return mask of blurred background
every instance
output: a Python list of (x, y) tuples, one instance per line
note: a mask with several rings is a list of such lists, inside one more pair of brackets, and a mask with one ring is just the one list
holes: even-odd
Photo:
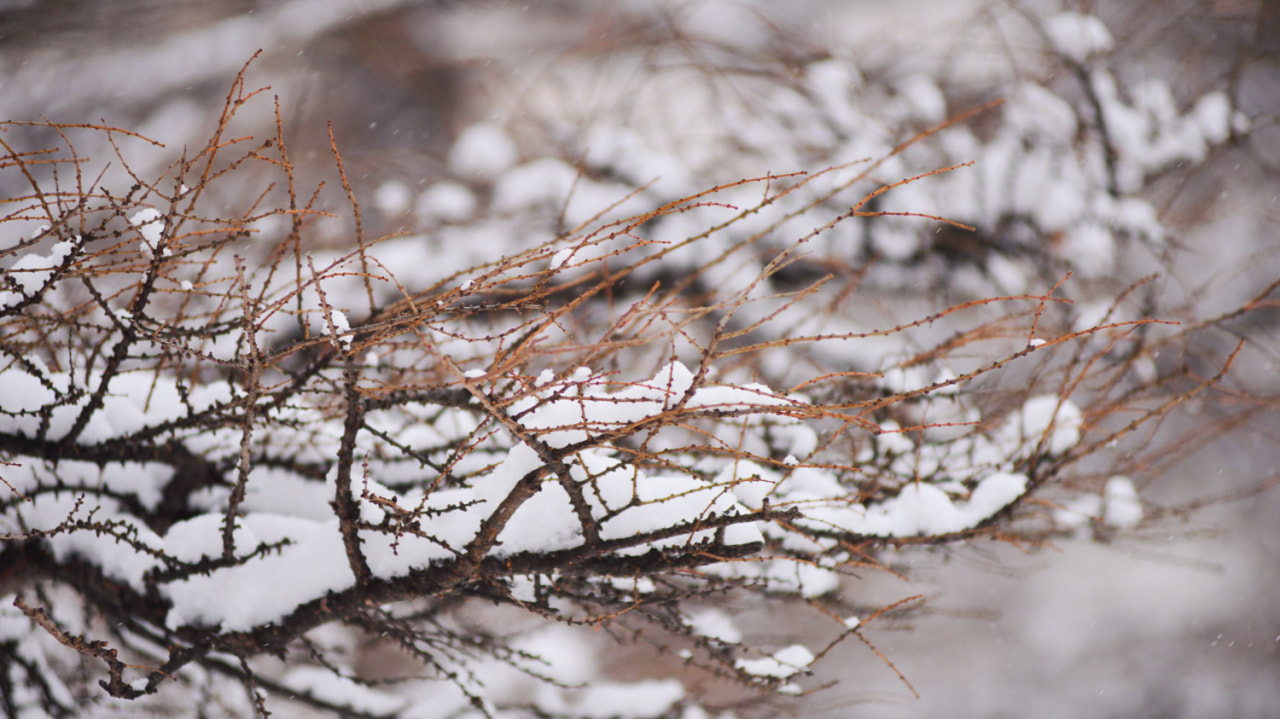
[[(815, 168), (759, 167), (724, 141), (725, 107), (749, 106), (758, 84), (825, 56), (849, 59), (867, 80), (923, 74), (942, 87), (949, 108), (964, 108), (999, 96), (1030, 78), (1070, 97), (1071, 77), (1057, 75), (1024, 18), (1063, 9), (1057, 2), (803, 0), (788, 3), (660, 0), (505, 2), (373, 0), (112, 0), (0, 0), (0, 119), (98, 123), (128, 128), (165, 144), (135, 171), (156, 172), (208, 137), (234, 76), (257, 51), (247, 82), (278, 97), (290, 151), (304, 177), (334, 179), (328, 122), (373, 234), (415, 229), (414, 198), (449, 172), (449, 150), (463, 129), (484, 120), (506, 127), (523, 159), (568, 152), (575, 136), (601, 117), (623, 124), (682, 159), (697, 178), (729, 182), (748, 172)], [(889, 666), (860, 643), (847, 642), (820, 663), (817, 679), (839, 684), (801, 699), (790, 710), (814, 717), (1273, 717), (1280, 714), (1280, 491), (1252, 492), (1277, 477), (1280, 449), (1275, 414), (1258, 414), (1142, 483), (1150, 522), (1102, 541), (1068, 540), (1032, 551), (991, 543), (887, 558), (910, 573), (910, 583), (877, 572), (847, 583), (843, 591), (870, 606), (924, 593), (925, 609), (867, 630), (867, 635), (921, 695), (917, 700)], [(1142, 188), (1172, 236), (1165, 295), (1193, 316), (1211, 317), (1259, 293), (1280, 277), (1280, 2), (1161, 0), (1070, 5), (1103, 18), (1115, 41), (1106, 66), (1126, 82), (1161, 78), (1183, 107), (1210, 90), (1222, 90), (1251, 122), (1250, 130), (1199, 162), (1168, 168)], [(1273, 395), (1280, 386), (1280, 314), (1270, 308), (1205, 337), (1205, 354), (1249, 340), (1236, 370), (1256, 393)], [(749, 637), (822, 646), (826, 628), (743, 607)], [(1232, 406), (1219, 406), (1161, 429), (1169, 438), (1233, 418)], [(258, 106), (241, 118), (246, 133), (274, 134), (271, 108)], [(6, 127), (5, 140), (33, 147), (55, 139), (38, 127)], [(94, 161), (112, 161), (110, 146), (77, 147)], [(903, 301), (898, 292), (867, 300)]]

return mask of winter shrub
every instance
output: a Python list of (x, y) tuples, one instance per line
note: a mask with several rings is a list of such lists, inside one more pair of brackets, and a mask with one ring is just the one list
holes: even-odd
[[(592, 664), (597, 647), (570, 628), (596, 627), (618, 642), (643, 642), (683, 666), (766, 695), (804, 694), (808, 670), (837, 643), (854, 637), (876, 651), (863, 630), (920, 605), (917, 597), (871, 607), (839, 590), (854, 571), (899, 571), (882, 561), (885, 551), (1002, 540), (1027, 546), (1084, 532), (1104, 539), (1150, 520), (1130, 477), (1152, 463), (1140, 447), (1177, 408), (1216, 394), (1236, 354), (1228, 348), (1204, 368), (1159, 363), (1212, 325), (1262, 307), (1266, 292), (1216, 319), (1179, 325), (1181, 307), (1160, 308), (1151, 277), (1127, 277), (1126, 261), (1165, 252), (1166, 231), (1140, 192), (1151, 175), (1204, 157), (1249, 125), (1221, 94), (1206, 95), (1182, 113), (1158, 83), (1124, 91), (1094, 58), (1109, 49), (1107, 29), (1091, 16), (1058, 15), (1043, 22), (1046, 41), (1088, 84), (1087, 98), (1073, 101), (1032, 80), (959, 113), (930, 77), (868, 81), (848, 62), (829, 57), (797, 64), (793, 77), (759, 82), (756, 115), (730, 107), (716, 142), (739, 148), (738, 177), (724, 177), (623, 126), (600, 122), (541, 157), (528, 157), (502, 126), (486, 122), (463, 131), (447, 161), (453, 175), (417, 193), (387, 183), (372, 196), (380, 215), (414, 214), (412, 231), (374, 237), (333, 143), (347, 209), (335, 212), (295, 169), (280, 121), (265, 140), (233, 132), (238, 112), (270, 101), (238, 77), (210, 140), (154, 176), (135, 174), (130, 156), (148, 140), (106, 124), (8, 123), (57, 137), (51, 148), (4, 143), (5, 186), (26, 186), (5, 203), (0, 353), (4, 606), (0, 615), (0, 698), (9, 717), (133, 714), (140, 707), (181, 715), (263, 714), (287, 700), (349, 716), (704, 716), (705, 700), (671, 672), (637, 682), (608, 677)], [(745, 601), (821, 613), (832, 627), (825, 647), (754, 642), (725, 608)], [(380, 673), (359, 665), (360, 644), (389, 647), (412, 662)], [(116, 154), (111, 182), (77, 147), (105, 142)], [(903, 298), (889, 309), (868, 307), (871, 290)]]

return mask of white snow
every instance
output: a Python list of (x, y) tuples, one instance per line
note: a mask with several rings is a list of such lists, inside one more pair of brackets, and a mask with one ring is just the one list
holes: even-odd
[(648, 577), (611, 577), (608, 582), (612, 587), (620, 591), (631, 594), (640, 595), (651, 594), (657, 589), (656, 585), (652, 579)]
[[(919, 443), (896, 431), (897, 425), (887, 421), (876, 441), (880, 454), (897, 457), (889, 467), (905, 480), (897, 494), (871, 504), (850, 500), (847, 489), (822, 469), (799, 466), (782, 481), (762, 470), (750, 470), (772, 478), (768, 492), (775, 507), (793, 503), (803, 511), (802, 525), (864, 535), (901, 537), (958, 532), (979, 525), (1018, 499), (1027, 489), (1027, 477), (1014, 469), (1018, 458), (1028, 456), (1039, 446), (1054, 456), (1066, 452), (1079, 441), (1082, 416), (1074, 404), (1051, 395), (1033, 396), (990, 436), (963, 437), (946, 444)], [(734, 487), (744, 505), (755, 506), (764, 492), (745, 482)], [(921, 481), (945, 466), (948, 481)], [(822, 591), (820, 583), (806, 590), (801, 582), (791, 581), (797, 591)], [(814, 566), (809, 581), (820, 579), (828, 571)], [(972, 483), (972, 490), (957, 482), (960, 478)], [(859, 462), (871, 461), (871, 454), (858, 457)], [(778, 568), (779, 578), (788, 573)]]
[[(248, 552), (263, 542), (290, 541), (283, 549), (240, 566), (192, 577), (165, 587), (176, 608), (169, 616), (170, 625), (220, 625), (225, 629), (242, 630), (281, 619), (297, 605), (349, 587), (353, 580), (336, 522), (327, 506), (335, 486), (300, 480), (278, 470), (260, 470), (252, 474), (236, 536), (237, 552)], [(623, 538), (715, 514), (750, 511), (736, 502), (735, 495), (691, 476), (642, 472), (621, 462), (605, 449), (579, 451), (571, 464), (575, 478), (590, 485), (589, 499), (594, 514), (617, 513), (601, 526), (604, 539)], [(548, 377), (531, 401), (538, 407), (520, 416), (523, 425), (544, 431), (543, 440), (556, 447), (668, 409), (692, 383), (692, 373), (675, 362), (649, 380), (609, 392), (603, 378), (592, 382), (587, 371), (574, 372), (575, 397), (563, 396), (567, 384)], [(392, 577), (453, 555), (438, 542), (461, 548), (475, 536), (481, 520), (522, 477), (542, 464), (532, 449), (519, 444), (471, 489), (438, 490), (424, 501), (419, 491), (401, 495), (401, 505), (440, 509), (480, 500), (466, 509), (446, 512), (431, 521), (432, 540), (406, 535), (393, 547), (391, 537), (365, 531), (363, 541), (367, 561), (377, 576)], [(581, 528), (562, 487), (550, 481), (515, 513), (501, 535), (495, 555), (569, 548), (581, 542)], [(187, 561), (220, 554), (222, 513), (212, 512), (175, 525), (156, 545)], [(762, 388), (714, 388), (705, 406), (739, 408), (767, 407), (786, 401)], [(727, 527), (723, 540), (730, 544), (758, 543), (763, 537), (751, 523)], [(807, 594), (831, 591), (835, 576), (825, 570), (805, 567)], [(693, 537), (678, 536), (625, 550), (641, 554), (651, 546), (677, 546), (713, 533), (706, 529)], [(383, 520), (386, 511), (369, 500), (357, 498), (364, 520), (375, 524)], [(370, 480), (359, 480), (360, 489), (378, 497), (391, 497), (394, 493)], [(122, 572), (135, 582), (152, 562), (148, 559), (142, 568)]]
[(1045, 450), (1052, 455), (1061, 455), (1079, 442), (1083, 416), (1080, 410), (1071, 402), (1053, 395), (1039, 395), (1026, 400), (1018, 414), (1019, 421), (1008, 424), (1000, 436), (1008, 442), (1022, 440), (1034, 445), (1043, 440)]
[(1075, 224), (1063, 234), (1058, 251), (1063, 255), (1070, 258), (1072, 264), (1084, 278), (1094, 278), (1106, 276), (1114, 267), (1116, 251), (1116, 244), (1112, 234), (1107, 228), (1097, 224), (1085, 222)]
[[(165, 229), (165, 223), (159, 210), (148, 207), (138, 211), (129, 218), (130, 224), (137, 228), (142, 238), (139, 246), (142, 253), (149, 258), (154, 257), (156, 252), (159, 248)], [(166, 247), (163, 252), (164, 256), (168, 256), (172, 252)]]
[(1144, 512), (1141, 500), (1132, 482), (1128, 477), (1118, 475), (1109, 478), (1101, 495), (1094, 493), (1083, 493), (1063, 501), (1061, 507), (1054, 511), (1054, 522), (1063, 527), (1075, 527), (1083, 529), (1093, 522), (1099, 521), (1110, 527), (1123, 530), (1134, 528), (1142, 522)]
[(1065, 12), (1044, 19), (1044, 30), (1057, 51), (1077, 62), (1083, 63), (1094, 55), (1107, 52), (1113, 47), (1114, 41), (1105, 24), (1097, 16), (1073, 12)]
[[(759, 575), (769, 582), (771, 591), (797, 594), (806, 598), (821, 597), (837, 590), (840, 586), (841, 576), (833, 570), (808, 562), (800, 562), (785, 558), (780, 558), (766, 562)], [(789, 534), (788, 538), (796, 540), (793, 544), (804, 545), (798, 548), (805, 550), (812, 550), (816, 544), (812, 540)]]
[(121, 495), (130, 495), (149, 510), (156, 507), (161, 499), (161, 488), (173, 477), (173, 469), (163, 464), (128, 462), (103, 466), (76, 460), (63, 460), (55, 466), (49, 463), (28, 461), (18, 465), (6, 467), (4, 478), (16, 491), (24, 493), (32, 492), (55, 475), (69, 492), (80, 488), (87, 489), (104, 488)]
[[(279, 621), (303, 603), (352, 586), (355, 579), (347, 561), (336, 519), (322, 522), (265, 513), (256, 513), (240, 518), (245, 543), (237, 541), (239, 551), (246, 552), (261, 542), (269, 543), (287, 539), (292, 543), (283, 549), (242, 565), (221, 569), (208, 575), (198, 575), (163, 586), (162, 593), (174, 604), (166, 619), (168, 627), (195, 626), (221, 626), (224, 631), (247, 631), (259, 625)], [(166, 549), (191, 557), (204, 555), (219, 556), (221, 552), (221, 515), (205, 515), (172, 526), (165, 539)]]
[[(63, 241), (53, 245), (46, 256), (34, 252), (28, 253), (19, 258), (5, 274), (15, 280), (21, 288), (23, 294), (28, 296), (38, 291), (49, 281), (53, 273), (74, 250), (74, 243)], [(22, 300), (22, 296), (10, 290), (0, 290), (0, 309), (14, 305)]]
[(448, 162), (450, 170), (461, 179), (472, 180), (493, 181), (514, 165), (518, 158), (518, 148), (506, 130), (496, 123), (482, 122), (470, 126), (459, 135), (449, 153)]
[(853, 533), (876, 536), (908, 536), (949, 533), (971, 528), (1014, 501), (1025, 491), (1026, 477), (1020, 474), (1000, 472), (984, 478), (972, 493), (968, 502), (953, 502), (943, 490), (932, 484), (922, 482), (906, 485), (896, 497), (868, 507), (858, 504), (846, 504), (844, 508), (828, 507), (809, 513), (810, 518)]
[(930, 123), (939, 123), (946, 119), (947, 109), (945, 96), (935, 81), (926, 75), (919, 73), (913, 73), (897, 81), (894, 87), (903, 103), (904, 116)]
[[(58, 561), (66, 561), (73, 557), (83, 558), (100, 567), (106, 576), (134, 587), (142, 587), (142, 576), (160, 563), (152, 555), (133, 549), (108, 533), (72, 532), (55, 535), (46, 539), (48, 547)], [(57, 526), (73, 514), (77, 497), (72, 491), (42, 495), (39, 502), (23, 502), (17, 506), (16, 513), (21, 524), (15, 525), (11, 516), (4, 519), (5, 532), (16, 531), (19, 526), (46, 528)], [(132, 535), (134, 540), (144, 547), (155, 549), (163, 548), (163, 542), (155, 533), (122, 510), (117, 502), (109, 498), (102, 498), (95, 501), (93, 520), (100, 523), (117, 522), (117, 532)], [(76, 518), (85, 520), (89, 510), (82, 508)]]
[(572, 259), (579, 248), (575, 247), (569, 247), (557, 251), (552, 257), (549, 263), (549, 268), (554, 270), (562, 267)]
[(374, 204), (381, 213), (387, 216), (398, 216), (407, 212), (413, 204), (413, 194), (407, 185), (397, 180), (388, 180), (379, 185), (374, 193)]
[(735, 666), (746, 673), (756, 676), (780, 679), (790, 677), (806, 669), (814, 660), (814, 655), (803, 645), (795, 644), (780, 650), (767, 657), (756, 659), (740, 659), (735, 662)]
[(463, 184), (452, 181), (442, 181), (431, 185), (418, 197), (414, 208), (416, 217), (425, 224), (432, 224), (436, 222), (449, 223), (458, 223), (469, 219), (475, 214), (478, 203), (474, 194)]
[(1104, 494), (1104, 501), (1103, 520), (1107, 525), (1122, 529), (1128, 529), (1137, 526), (1143, 518), (1143, 508), (1137, 492), (1129, 478), (1122, 476), (1114, 476), (1107, 481)]
[(854, 65), (846, 59), (832, 58), (810, 64), (805, 70), (804, 81), (808, 89), (816, 98), (820, 107), (836, 123), (843, 128), (852, 129), (857, 121), (857, 114), (852, 105), (852, 92), (863, 84), (862, 77)]
[(696, 634), (714, 639), (727, 644), (736, 644), (742, 641), (742, 633), (735, 625), (732, 618), (726, 612), (713, 608), (707, 608), (690, 613), (684, 618), (684, 622)]
[(353, 339), (349, 334), (351, 328), (345, 313), (335, 308), (331, 308), (329, 314), (329, 321), (332, 327), (332, 334), (345, 346), (350, 346)]
[(1081, 528), (1086, 527), (1090, 522), (1099, 518), (1103, 507), (1102, 499), (1099, 495), (1091, 493), (1085, 493), (1062, 502), (1060, 507), (1056, 508), (1053, 515), (1054, 521), (1059, 526)]
[[(56, 439), (66, 435), (83, 407), (91, 400), (87, 394), (74, 401), (57, 401), (59, 396), (65, 396), (75, 386), (96, 388), (103, 380), (97, 371), (84, 378), (64, 372), (49, 372), (36, 356), (31, 359), (41, 378), (15, 367), (0, 371), (0, 385), (5, 388), (6, 410), (29, 413), (0, 416), (0, 430), (34, 436), (40, 425), (40, 418), (34, 413), (46, 406), (54, 406), (50, 414), (48, 437)], [(122, 373), (115, 376), (104, 399), (103, 409), (93, 415), (81, 436), (83, 441), (98, 441), (135, 432), (152, 423), (162, 423), (185, 415), (187, 410), (172, 379), (151, 377), (142, 373)], [(197, 411), (226, 398), (228, 385), (210, 381), (190, 390), (191, 404)]]
[(559, 210), (573, 189), (579, 173), (571, 166), (558, 158), (541, 158), (521, 165), (503, 174), (494, 187), (493, 208), (499, 212), (512, 212), (526, 208), (549, 207)]
[(665, 199), (674, 199), (688, 195), (696, 190), (687, 165), (681, 158), (653, 148), (631, 129), (602, 124), (592, 127), (586, 134), (584, 160), (589, 166), (605, 170), (622, 177), (635, 186), (647, 185), (650, 191)]
[(1021, 136), (1046, 140), (1056, 144), (1066, 144), (1071, 142), (1076, 132), (1078, 123), (1076, 111), (1068, 101), (1039, 84), (1029, 82), (1019, 84), (1003, 107), (1004, 116), (1010, 130)]

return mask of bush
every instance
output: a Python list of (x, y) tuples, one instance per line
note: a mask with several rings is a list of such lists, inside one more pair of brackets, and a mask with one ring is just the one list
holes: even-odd
[[(1085, 76), (1089, 97), (1074, 105), (1035, 83), (948, 121), (939, 88), (919, 76), (899, 84), (877, 119), (850, 65), (829, 59), (805, 64), (796, 80), (765, 83), (767, 116), (729, 126), (762, 162), (828, 168), (715, 183), (619, 127), (596, 126), (587, 146), (517, 165), (518, 146), (494, 124), (472, 126), (453, 148), (454, 179), (428, 188), (417, 205), (424, 233), (367, 237), (361, 204), (332, 143), (347, 210), (339, 215), (295, 173), (277, 106), (275, 135), (262, 140), (235, 133), (236, 114), (268, 99), (238, 76), (209, 142), (152, 177), (134, 172), (130, 154), (151, 140), (109, 125), (8, 123), (58, 138), (55, 148), (4, 144), (5, 186), (27, 185), (7, 202), (4, 288), (0, 296), (4, 540), (0, 696), (8, 717), (137, 712), (124, 698), (169, 714), (262, 714), (286, 699), (349, 716), (695, 716), (715, 704), (677, 679), (686, 670), (751, 689), (747, 697), (801, 695), (809, 669), (837, 643), (854, 638), (878, 653), (863, 629), (919, 607), (919, 596), (876, 607), (838, 593), (843, 576), (891, 567), (885, 551), (994, 540), (1028, 546), (1086, 530), (1102, 540), (1150, 520), (1130, 478), (1178, 445), (1143, 446), (1176, 409), (1216, 394), (1241, 346), (1183, 366), (1168, 362), (1212, 328), (1266, 306), (1271, 288), (1227, 313), (1181, 326), (1150, 278), (1123, 280), (1124, 259), (1164, 252), (1164, 231), (1138, 193), (1153, 173), (1203, 156), (1246, 126), (1222, 96), (1206, 96), (1184, 116), (1124, 102), (1105, 72)], [(830, 644), (817, 648), (747, 638), (725, 608), (749, 602), (812, 610), (830, 621)], [(628, 683), (599, 674), (578, 625), (672, 658), (651, 677)], [(1081, 67), (1103, 46), (1090, 17), (1060, 15), (1043, 25), (1069, 67)], [(895, 294), (923, 278), (946, 285), (924, 301), (902, 294), (881, 326), (861, 304), (864, 287)], [(106, 141), (130, 187), (113, 190), (77, 147)], [(362, 665), (372, 646), (390, 648), (414, 664)], [(374, 198), (385, 216), (404, 204), (391, 184)], [(983, 140), (966, 123), (991, 122)], [(1136, 96), (1159, 105), (1158, 87)]]

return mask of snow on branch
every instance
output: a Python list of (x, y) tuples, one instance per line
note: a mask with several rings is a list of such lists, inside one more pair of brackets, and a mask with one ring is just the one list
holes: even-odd
[[(104, 663), (110, 696), (141, 700), (234, 678), (265, 715), (268, 698), (287, 694), (315, 708), (383, 717), (426, 703), (441, 714), (515, 715), (499, 704), (526, 679), (546, 688), (512, 705), (539, 715), (651, 716), (694, 704), (675, 679), (618, 685), (555, 661), (571, 626), (632, 626), (685, 642), (685, 661), (760, 692), (802, 692), (799, 683), (819, 657), (802, 645), (752, 648), (729, 616), (699, 606), (728, 594), (811, 607), (826, 601), (849, 637), (882, 615), (875, 608), (842, 606), (837, 589), (853, 567), (887, 568), (877, 558), (887, 550), (985, 539), (1037, 542), (1092, 522), (1129, 529), (1144, 521), (1143, 505), (1127, 476), (1116, 474), (1093, 499), (1047, 499), (1081, 462), (1222, 381), (1234, 355), (1171, 398), (1151, 359), (1179, 330), (1153, 317), (1119, 317), (1119, 300), (1082, 325), (1068, 296), (1073, 268), (1090, 278), (1112, 269), (1117, 233), (1153, 239), (1160, 234), (1140, 199), (1109, 194), (1106, 178), (1061, 160), (1079, 113), (1039, 85), (1020, 89), (1001, 110), (1002, 131), (983, 145), (917, 80), (913, 115), (936, 115), (927, 129), (896, 139), (877, 131), (847, 94), (855, 79), (836, 61), (811, 62), (793, 85), (772, 88), (797, 154), (773, 157), (750, 118), (736, 126), (744, 146), (787, 167), (809, 166), (804, 150), (832, 159), (824, 170), (699, 182), (673, 156), (645, 146), (644, 139), (598, 127), (583, 170), (555, 157), (518, 164), (519, 149), (501, 127), (485, 122), (464, 132), (449, 157), (456, 178), (426, 189), (419, 210), (439, 233), (367, 238), (356, 191), (329, 132), (354, 238), (346, 247), (315, 241), (324, 213), (290, 160), (277, 107), (276, 135), (229, 139), (229, 125), (248, 102), (265, 102), (240, 73), (212, 139), (155, 177), (138, 177), (129, 163), (129, 143), (144, 139), (111, 127), (46, 124), (61, 146), (25, 152), (7, 143), (0, 169), (26, 185), (2, 220), (6, 269), (0, 290), (0, 695), (11, 716), (72, 715), (81, 700), (59, 678), (66, 648)], [(909, 269), (931, 272), (921, 226), (938, 240), (1028, 216), (1039, 228), (1063, 233), (1053, 250), (984, 254), (983, 283), (963, 257), (964, 287), (870, 320), (859, 303), (860, 279), (890, 287)], [(389, 645), (435, 680), (408, 688), (361, 679), (346, 657), (336, 626)], [(85, 183), (76, 145), (104, 134), (134, 185), (124, 193)], [(1092, 21), (1060, 17), (1046, 25), (1055, 48), (1079, 64), (1107, 49), (1107, 36)], [(1194, 152), (1136, 146), (1115, 153), (1111, 191)], [(550, 624), (510, 636), (473, 624), (460, 609), (479, 600), (517, 609)], [(1159, 128), (1197, 128), (1202, 142), (1222, 142), (1225, 110), (1210, 103)], [(1102, 75), (1090, 76), (1115, 143), (1136, 124)], [(1034, 273), (1029, 258), (1046, 251), (1061, 274)], [(288, 658), (287, 672), (264, 671), (258, 656)]]

